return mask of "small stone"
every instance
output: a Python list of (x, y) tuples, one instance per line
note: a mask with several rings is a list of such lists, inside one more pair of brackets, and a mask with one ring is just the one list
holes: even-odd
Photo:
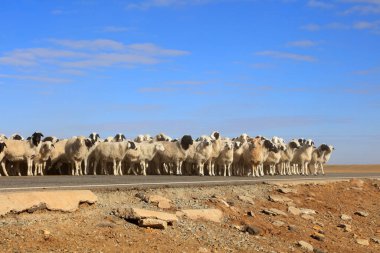
[(269, 215), (275, 216), (280, 215), (287, 216), (285, 217), (289, 216), (284, 212), (280, 210), (273, 208), (268, 209), (262, 210), (263, 213)]
[(351, 225), (345, 224), (340, 224), (337, 226), (344, 229), (344, 232), (351, 232), (352, 230), (352, 229)]
[(293, 200), (287, 197), (279, 195), (270, 195), (268, 198), (270, 201), (278, 203), (282, 203), (293, 202)]
[(281, 221), (277, 220), (272, 223), (272, 224), (277, 227), (281, 227), (285, 225), (285, 223)]
[(317, 225), (313, 226), (313, 229), (317, 231), (322, 230), (322, 227), (321, 227)]
[(288, 212), (294, 215), (299, 215), (301, 214), (301, 210), (298, 208), (291, 206), (289, 207), (288, 208)]
[(313, 252), (316, 253), (326, 253), (324, 251), (318, 248), (314, 248)]
[(253, 211), (248, 211), (247, 214), (248, 216), (255, 217), (255, 215)]
[(359, 216), (365, 217), (369, 216), (369, 213), (364, 211), (357, 211), (353, 214), (355, 214)]
[(323, 234), (315, 232), (315, 234), (314, 232), (311, 236), (312, 238), (317, 240), (319, 241), (323, 241), (325, 240), (325, 236)]
[(197, 252), (200, 253), (209, 253), (210, 252), (207, 248), (201, 247), (200, 247)]
[(297, 229), (298, 228), (294, 225), (288, 225), (288, 230), (292, 232), (296, 231)]
[(301, 213), (304, 214), (308, 214), (308, 215), (312, 214), (316, 214), (316, 211), (311, 209), (304, 208), (300, 208)]
[(301, 219), (302, 218), (306, 220), (314, 220), (314, 217), (310, 215), (306, 214), (302, 214), (304, 215), (301, 215)]
[(351, 220), (352, 220), (352, 217), (348, 215), (344, 214), (343, 213), (340, 217), (341, 219), (346, 221)]
[(350, 184), (354, 186), (354, 187), (361, 188), (364, 186), (364, 181), (360, 179), (351, 179), (350, 182)]
[(372, 236), (371, 241), (377, 244), (380, 244), (380, 239), (375, 237), (373, 237)]
[(297, 193), (297, 190), (296, 189), (286, 188), (280, 188), (279, 187), (278, 192), (286, 194), (289, 193)]
[(263, 233), (261, 232), (263, 232), (261, 228), (254, 226), (250, 225), (246, 225), (245, 228), (245, 232), (247, 232), (252, 235), (258, 235)]
[(138, 225), (141, 227), (146, 227), (158, 229), (166, 229), (167, 227), (167, 222), (162, 220), (156, 219), (146, 218), (148, 219), (142, 219), (138, 221)]
[(46, 236), (52, 235), (51, 234), (51, 232), (47, 230), (43, 230), (43, 234)]
[(237, 197), (239, 198), (238, 199), (246, 203), (253, 205), (255, 204), (252, 198), (247, 196), (241, 195)]
[(369, 244), (369, 240), (365, 239), (356, 239), (356, 242), (361, 245), (368, 246)]
[(304, 241), (298, 241), (298, 243), (297, 244), (303, 249), (310, 252), (313, 252), (313, 248), (314, 249), (312, 245)]

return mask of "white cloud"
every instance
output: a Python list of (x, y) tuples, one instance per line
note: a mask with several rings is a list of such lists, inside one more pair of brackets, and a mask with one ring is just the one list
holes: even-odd
[(380, 12), (380, 4), (379, 6), (367, 5), (357, 5), (359, 6), (354, 6), (344, 11), (343, 10), (343, 14), (355, 14), (355, 13), (363, 15), (375, 14), (379, 14)]
[(312, 56), (299, 54), (285, 52), (275, 51), (260, 51), (262, 52), (257, 52), (256, 55), (274, 57), (272, 58), (289, 59), (299, 61), (313, 62), (317, 60)]
[(0, 64), (21, 67), (45, 66), (47, 68), (55, 67), (59, 68), (70, 69), (71, 72), (77, 68), (100, 67), (107, 67), (116, 65), (129, 67), (137, 65), (156, 64), (166, 60), (168, 58), (182, 56), (191, 53), (183, 50), (169, 49), (160, 47), (152, 43), (126, 44), (117, 41), (101, 39), (91, 40), (64, 40), (52, 39), (48, 41), (66, 48), (64, 50), (48, 48), (36, 48), (18, 49), (0, 54)]
[(378, 21), (369, 22), (367, 21), (362, 21), (354, 23), (353, 27), (354, 29), (363, 30), (376, 30), (380, 28), (380, 20)]

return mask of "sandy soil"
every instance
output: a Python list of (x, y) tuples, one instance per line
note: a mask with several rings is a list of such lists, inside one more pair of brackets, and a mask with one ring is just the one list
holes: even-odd
[(374, 165), (329, 165), (325, 166), (325, 172), (327, 173), (331, 172), (332, 173), (373, 173), (380, 172), (380, 165), (376, 164)]
[[(183, 188), (170, 188), (143, 190), (103, 191), (94, 191), (100, 200), (94, 205), (82, 205), (78, 211), (71, 213), (65, 213), (40, 210), (33, 213), (10, 214), (0, 219), (0, 252), (272, 252), (306, 252), (296, 244), (300, 239), (309, 243), (321, 252), (380, 252), (380, 245), (370, 239), (374, 237), (380, 238), (380, 180), (355, 180), (351, 182), (339, 182), (323, 184), (310, 183), (306, 185), (282, 186), (265, 184), (245, 186), (230, 186)], [(111, 214), (114, 209), (128, 207), (138, 207), (153, 210), (161, 210), (153, 204), (146, 203), (134, 195), (138, 193), (147, 195), (156, 194), (172, 200), (172, 206), (167, 212), (173, 213), (182, 209), (217, 208), (223, 211), (223, 220), (219, 223), (207, 221), (191, 220), (185, 217), (181, 218), (178, 222), (164, 230), (139, 227)], [(289, 206), (313, 209), (317, 213), (304, 218), (287, 212)], [(269, 201), (268, 196), (273, 194), (288, 197), (293, 202), (279, 203)], [(263, 209), (275, 208), (284, 211), (288, 216), (272, 216), (262, 213)], [(253, 226), (259, 230), (257, 236), (238, 230), (244, 225)], [(347, 232), (337, 226), (342, 223), (351, 225), (353, 231)], [(317, 231), (325, 236), (322, 242), (311, 237)], [(278, 192), (279, 187), (291, 189), (296, 192), (284, 194)], [(357, 239), (369, 239), (369, 246), (358, 245)], [(247, 196), (255, 200), (253, 204), (239, 199), (239, 196)], [(352, 220), (344, 221), (340, 218), (341, 213), (352, 216)], [(366, 211), (369, 215), (365, 218), (353, 213), (357, 211)], [(273, 222), (283, 221), (282, 226), (276, 226)], [(253, 217), (249, 213), (253, 213)]]

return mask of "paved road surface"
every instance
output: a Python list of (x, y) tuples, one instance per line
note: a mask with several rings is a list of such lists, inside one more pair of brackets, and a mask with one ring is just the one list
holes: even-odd
[(330, 173), (324, 176), (267, 176), (259, 178), (249, 177), (211, 177), (207, 176), (203, 177), (195, 176), (98, 176), (58, 176), (16, 177), (0, 177), (0, 191), (30, 190), (51, 189), (87, 189), (108, 188), (112, 189), (130, 187), (128, 188), (174, 186), (206, 185), (241, 184), (254, 184), (271, 181), (294, 181), (317, 180), (332, 180), (358, 178), (380, 178), (380, 173)]

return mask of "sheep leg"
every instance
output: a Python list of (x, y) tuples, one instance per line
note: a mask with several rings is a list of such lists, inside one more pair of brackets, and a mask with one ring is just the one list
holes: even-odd
[[(5, 168), (5, 161), (1, 161), (1, 165), (3, 173), (5, 176), (9, 176)], [(1, 177), (1, 173), (0, 175)]]
[(118, 172), (121, 177), (123, 174), (122, 165), (122, 161), (119, 161), (118, 164)]
[(264, 176), (264, 168), (263, 164), (260, 164), (259, 167), (260, 176)]
[(140, 165), (142, 169), (142, 175), (146, 176), (146, 166), (144, 161), (140, 162)]
[(320, 163), (320, 168), (322, 172), (322, 175), (325, 175), (324, 168), (322, 163)]
[(27, 172), (28, 170), (27, 175), (29, 176), (33, 176), (33, 161), (31, 159), (27, 159), (27, 168), (28, 168)]
[(117, 172), (117, 167), (116, 160), (113, 160), (113, 175), (117, 176), (115, 175), (119, 174)]
[(94, 162), (93, 175), (96, 175), (97, 165), (98, 165), (98, 161), (96, 158)]

